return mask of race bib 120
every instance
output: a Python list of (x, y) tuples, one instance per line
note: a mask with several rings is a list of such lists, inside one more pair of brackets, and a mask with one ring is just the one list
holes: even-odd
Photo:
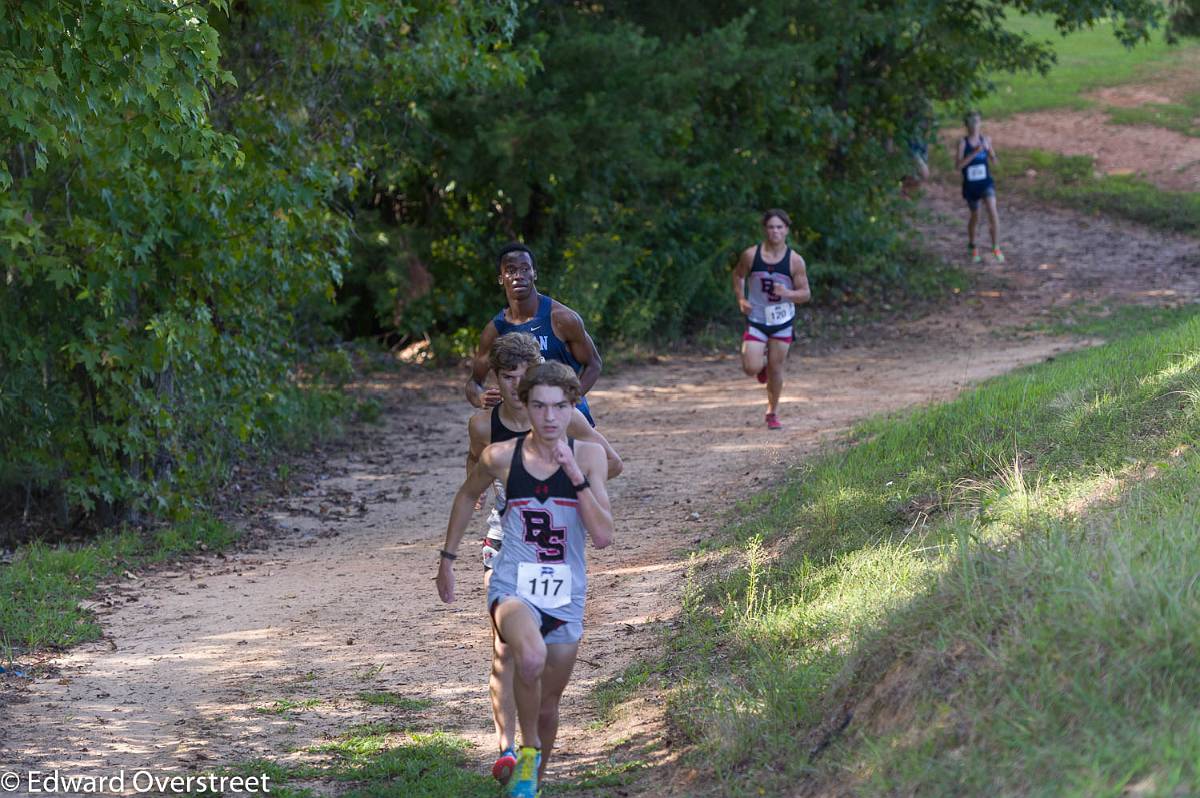
[(794, 316), (795, 308), (793, 303), (778, 303), (776, 304), (766, 305), (764, 311), (765, 323), (769, 325), (776, 325), (785, 323), (791, 320)]
[(550, 609), (563, 606), (571, 602), (572, 580), (570, 566), (565, 564), (526, 563), (518, 564), (517, 585), (519, 595), (535, 606), (544, 609)]
[(985, 180), (987, 177), (987, 168), (985, 164), (975, 164), (967, 167), (967, 180), (972, 182)]

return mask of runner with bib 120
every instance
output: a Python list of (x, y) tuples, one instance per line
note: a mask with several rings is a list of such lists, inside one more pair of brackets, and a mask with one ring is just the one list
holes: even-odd
[(733, 288), (740, 310), (747, 318), (747, 327), (743, 336), (741, 359), (744, 371), (766, 385), (768, 404), (765, 420), (768, 429), (777, 430), (783, 428), (778, 416), (778, 407), (783, 385), (783, 369), (794, 335), (793, 323), (796, 312), (795, 304), (808, 302), (811, 298), (804, 259), (786, 244), (791, 218), (781, 209), (770, 209), (763, 214), (764, 242), (743, 251), (733, 270)]

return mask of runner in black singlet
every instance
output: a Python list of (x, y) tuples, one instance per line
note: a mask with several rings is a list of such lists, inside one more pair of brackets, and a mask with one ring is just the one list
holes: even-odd
[(793, 325), (796, 304), (808, 302), (811, 297), (804, 259), (788, 247), (786, 240), (791, 219), (781, 209), (770, 209), (763, 214), (765, 241), (743, 252), (733, 270), (733, 288), (740, 309), (747, 317), (747, 328), (743, 336), (742, 365), (745, 372), (767, 386), (768, 405), (765, 421), (769, 430), (782, 429), (777, 413), (783, 384), (783, 369), (790, 346), (794, 338)]
[(987, 211), (993, 258), (1001, 264), (1005, 259), (999, 244), (999, 224), (994, 183), (991, 167), (998, 161), (992, 140), (981, 132), (982, 123), (980, 113), (976, 111), (968, 114), (964, 119), (968, 134), (958, 142), (956, 165), (962, 172), (962, 194), (969, 207), (970, 214), (968, 222), (968, 246), (973, 262), (980, 262), (981, 258), (976, 243), (976, 233), (979, 203), (984, 202)]
[(499, 639), (511, 647), (515, 671), (514, 687), (522, 744), (506, 793), (521, 798), (536, 798), (557, 735), (561, 697), (570, 677), (581, 640), (587, 582), (585, 548), (588, 537), (597, 549), (612, 543), (613, 521), (606, 486), (606, 466), (604, 448), (590, 442), (568, 440), (567, 429), (581, 390), (576, 375), (562, 363), (548, 362), (528, 370), (517, 389), (532, 427), (528, 435), (487, 447), (455, 496), (436, 578), (438, 593), (445, 602), (455, 601), (454, 559), (471, 517), (475, 499), (497, 478), (506, 485), (506, 502), (503, 517), (505, 543), (495, 562), (486, 602)]
[[(531, 429), (527, 413), (517, 394), (518, 385), (528, 368), (542, 362), (538, 341), (526, 333), (509, 333), (499, 337), (491, 349), (489, 361), (502, 398), (502, 403), (474, 414), (468, 424), (470, 444), (467, 461), (468, 473), (473, 468), (483, 450), (489, 445), (524, 436)], [(513, 667), (507, 648), (493, 634), (493, 656), (489, 688), (500, 754), (493, 766), (493, 776), (502, 783), (507, 782), (516, 763), (515, 743), (516, 711), (512, 690)], [(493, 484), (495, 502), (489, 513), (482, 549), (486, 585), (493, 560), (501, 550), (503, 537), (501, 518), (505, 505), (504, 485), (498, 481)], [(607, 477), (612, 480), (622, 472), (622, 462), (607, 440), (594, 429), (577, 408), (572, 416), (567, 433), (571, 438), (597, 443), (604, 448), (608, 464)]]

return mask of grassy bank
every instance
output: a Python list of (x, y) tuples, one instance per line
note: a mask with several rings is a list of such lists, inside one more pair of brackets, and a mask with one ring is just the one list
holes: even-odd
[(145, 565), (204, 550), (216, 551), (230, 544), (236, 537), (236, 532), (226, 524), (206, 517), (164, 527), (153, 532), (141, 533), (130, 530), (104, 535), (85, 543), (70, 545), (50, 545), (38, 541), (18, 549), (11, 564), (0, 567), (0, 664), (7, 664), (22, 653), (46, 647), (63, 648), (100, 637), (101, 630), (92, 613), (79, 607), (79, 603), (90, 597), (100, 582), (140, 568)]
[(695, 578), (669, 646), (670, 716), (678, 735), (692, 746), (689, 764), (716, 776), (711, 792), (742, 795), (747, 788), (819, 794), (836, 787), (867, 795), (1043, 795), (1192, 794), (1199, 787), (1200, 727), (1194, 709), (1200, 697), (1200, 454), (1192, 447), (1200, 432), (1200, 311), (1193, 309), (1158, 328), (990, 381), (953, 402), (863, 424), (853, 432), (853, 447), (818, 460), (737, 509), (742, 521), (724, 531), (721, 562), (740, 564), (727, 576)]
[(1200, 231), (1200, 193), (1164, 191), (1131, 175), (1114, 176), (1097, 174), (1091, 156), (1067, 156), (1035, 150), (1011, 150), (1005, 153), (997, 171), (1001, 185), (1047, 201), (1094, 213), (1102, 213), (1127, 219), (1161, 230), (1194, 234)]
[(1158, 70), (1171, 67), (1184, 58), (1200, 52), (1200, 45), (1191, 43), (1174, 46), (1167, 45), (1160, 31), (1155, 31), (1150, 42), (1127, 49), (1114, 37), (1111, 23), (1103, 22), (1093, 28), (1062, 37), (1049, 17), (1016, 14), (1010, 21), (1010, 29), (1026, 34), (1035, 40), (1052, 42), (1057, 55), (1057, 62), (1046, 77), (1037, 73), (999, 73), (992, 76), (995, 92), (979, 104), (986, 117), (997, 118), (1016, 113), (1056, 108), (1086, 108), (1095, 104), (1082, 95), (1099, 88), (1151, 79)]

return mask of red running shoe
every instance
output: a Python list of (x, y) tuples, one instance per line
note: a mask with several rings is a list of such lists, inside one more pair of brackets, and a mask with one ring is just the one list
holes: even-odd
[(495, 762), (492, 769), (492, 774), (495, 779), (502, 784), (506, 784), (510, 780), (516, 765), (516, 756), (513, 748), (509, 747), (503, 751)]
[(758, 382), (764, 384), (768, 382), (767, 368), (764, 364), (764, 367), (760, 370), (756, 376)]
[(766, 425), (769, 430), (781, 430), (783, 426), (775, 413), (767, 413), (765, 417)]

